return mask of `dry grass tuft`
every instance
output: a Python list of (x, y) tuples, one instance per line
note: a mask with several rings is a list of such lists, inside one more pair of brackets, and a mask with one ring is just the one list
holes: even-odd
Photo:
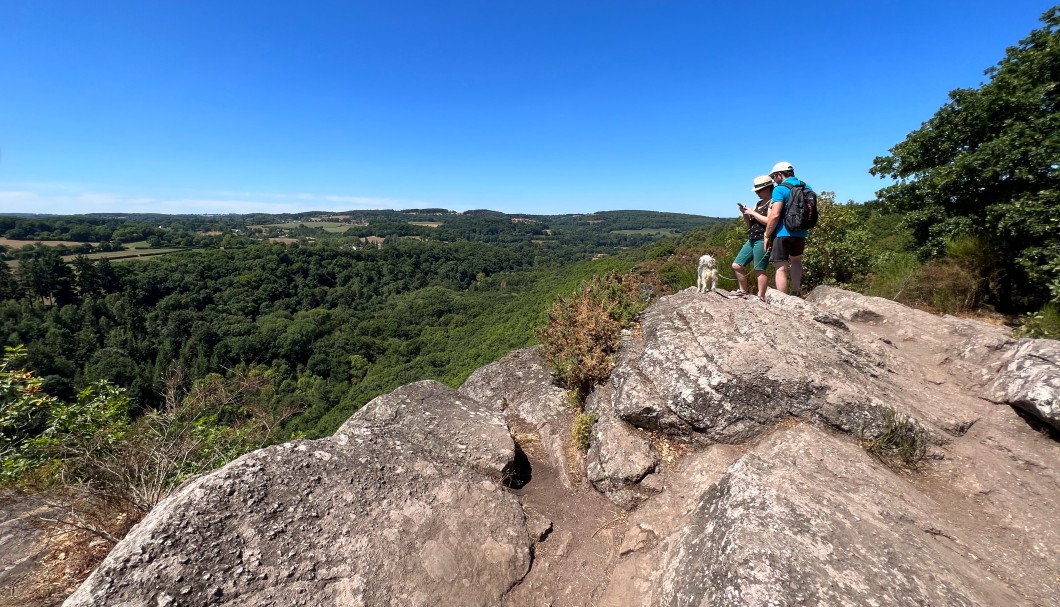
[(620, 510), (611, 511), (611, 516), (598, 519), (600, 525), (592, 535), (594, 537), (604, 530), (628, 523), (628, 513)]
[[(80, 517), (88, 516), (83, 512), (78, 512), (76, 518), (69, 512), (55, 511), (55, 504), (48, 504), (40, 510), (39, 526), (45, 531), (41, 541), (43, 556), (38, 564), (13, 585), (4, 589), (4, 596), (0, 598), (0, 606), (47, 605), (58, 605), (75, 590), (96, 568), (113, 548), (113, 543), (91, 530), (77, 527)], [(100, 502), (95, 505), (100, 510), (91, 514), (96, 517), (109, 516), (111, 531), (121, 537), (139, 520), (139, 514), (116, 510), (114, 504)]]
[(886, 407), (883, 411), (883, 427), (881, 432), (873, 437), (867, 436), (863, 427), (859, 432), (859, 443), (884, 464), (890, 467), (917, 469), (926, 456), (927, 439), (926, 432), (911, 418)]
[(565, 468), (565, 472), (572, 485), (576, 487), (580, 487), (584, 485), (587, 480), (585, 473), (585, 453), (575, 443), (572, 435), (569, 435), (564, 442)]
[(536, 432), (520, 432), (512, 427), (511, 432), (512, 439), (526, 454), (530, 455), (535, 453), (535, 447), (540, 444), (540, 438)]
[(619, 346), (621, 330), (631, 324), (636, 316), (647, 304), (641, 294), (641, 283), (633, 276), (619, 276), (614, 272), (604, 276), (594, 277), (568, 298), (561, 297), (548, 309), (546, 325), (535, 332), (542, 343), (541, 357), (548, 362), (559, 385), (576, 393), (579, 403), (583, 402), (593, 386), (610, 375)]
[(668, 470), (673, 470), (682, 457), (690, 450), (689, 444), (676, 437), (657, 432), (650, 432), (650, 445), (659, 455), (661, 465)]
[(591, 443), (592, 428), (597, 420), (597, 415), (589, 413), (577, 413), (572, 423), (572, 430), (571, 434), (572, 440), (576, 447), (583, 453), (587, 452)]

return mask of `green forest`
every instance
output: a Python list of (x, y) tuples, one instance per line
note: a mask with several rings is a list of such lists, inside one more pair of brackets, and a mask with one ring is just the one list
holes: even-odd
[[(652, 299), (694, 284), (694, 260), (705, 251), (716, 255), (725, 271), (747, 235), (740, 219), (639, 211), (550, 216), (419, 208), (405, 211), (197, 216), (150, 215), (0, 215), (0, 339), (6, 351), (0, 368), (0, 482), (29, 492), (88, 487), (94, 498), (78, 502), (82, 526), (111, 541), (125, 531), (109, 523), (116, 507), (134, 521), (178, 482), (260, 446), (292, 438), (326, 436), (372, 398), (410, 382), (433, 378), (455, 387), (476, 369), (558, 330), (547, 330), (548, 319), (564, 316), (551, 305), (579, 291), (618, 292), (597, 281), (603, 275), (635, 277), (621, 289), (625, 309), (639, 309)], [(1042, 27), (1009, 49), (980, 88), (952, 91), (949, 102), (866, 169), (889, 180), (874, 200), (838, 202), (829, 191), (820, 192), (820, 221), (806, 245), (804, 286), (837, 285), (931, 311), (989, 318), (1029, 337), (1060, 337), (1060, 216), (1052, 209), (1060, 199), (1060, 8), (1044, 14)], [(599, 376), (567, 367), (564, 381), (584, 393)]]
[[(9, 239), (15, 233), (56, 240), (90, 232), (77, 229), (81, 221), (115, 242), (160, 238), (154, 245), (187, 247), (159, 257), (114, 262), (81, 253), (65, 260), (53, 246), (23, 249), (11, 266), (0, 266), (0, 327), (6, 346), (25, 345), (24, 364), (42, 378), (44, 391), (67, 400), (93, 382), (106, 381), (124, 388), (141, 411), (159, 406), (166, 374), (179, 373), (190, 384), (211, 374), (260, 373), (272, 383), (259, 405), (270, 411), (298, 411), (286, 419), (284, 435), (327, 435), (368, 399), (408, 382), (431, 377), (455, 385), (477, 367), (529, 342), (533, 326), (556, 292), (601, 269), (632, 265), (614, 258), (615, 254), (658, 239), (657, 230), (682, 231), (723, 222), (701, 217), (635, 211), (564, 217), (533, 217), (478, 211), (469, 213), (373, 212), (348, 219), (350, 230), (340, 233), (316, 227), (308, 217), (225, 216), (220, 224), (177, 217), (6, 217), (0, 223)], [(294, 224), (299, 241), (280, 244), (250, 235), (254, 225)], [(200, 243), (187, 235), (190, 229), (223, 232)], [(361, 232), (386, 240), (377, 244), (362, 242)], [(637, 225), (644, 234), (614, 233)], [(409, 222), (438, 224), (427, 228)]]

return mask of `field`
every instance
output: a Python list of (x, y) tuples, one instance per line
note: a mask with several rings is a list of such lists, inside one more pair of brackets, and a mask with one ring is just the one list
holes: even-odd
[(70, 241), (44, 241), (22, 240), (14, 240), (0, 237), (0, 245), (16, 249), (20, 249), (37, 244), (41, 244), (47, 246), (77, 246), (85, 244), (95, 246), (99, 243), (90, 242), (90, 243)]
[[(160, 248), (158, 249), (142, 249), (95, 253), (85, 255), (86, 258), (95, 259), (123, 260), (135, 258), (157, 256), (185, 250), (180, 248)], [(75, 256), (64, 256), (63, 259), (68, 261), (72, 260)]]
[(614, 234), (636, 235), (640, 234), (655, 235), (666, 237), (674, 236), (681, 233), (672, 229), (663, 228), (659, 229), (649, 229), (627, 230), (617, 230), (610, 232)]
[(333, 233), (342, 233), (348, 230), (352, 225), (347, 223), (320, 221), (306, 221), (304, 222), (292, 222), (273, 224), (267, 224), (259, 226), (248, 226), (249, 228), (260, 227), (275, 227), (289, 229), (294, 229), (303, 226), (307, 228), (323, 228), (326, 232)]
[[(159, 256), (181, 251), (186, 250), (182, 248), (160, 248), (156, 249), (138, 248), (137, 249), (108, 252), (102, 252), (86, 254), (83, 256), (89, 259), (106, 259), (117, 262), (121, 262), (136, 259)], [(12, 260), (5, 263), (13, 270), (17, 269), (18, 265), (18, 260)], [(61, 257), (64, 261), (69, 262), (73, 261), (78, 255), (68, 255)]]
[(441, 226), (442, 224), (438, 222), (418, 222), (410, 221), (409, 224), (422, 227), (437, 228)]

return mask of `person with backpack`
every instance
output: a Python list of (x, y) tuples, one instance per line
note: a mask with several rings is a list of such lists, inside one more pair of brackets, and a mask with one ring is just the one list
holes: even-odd
[(817, 206), (816, 195), (808, 184), (796, 178), (793, 166), (788, 162), (781, 161), (773, 166), (770, 177), (776, 184), (772, 193), (764, 240), (764, 249), (770, 252), (770, 260), (776, 268), (775, 279), (777, 290), (787, 293), (788, 285), (788, 269), (790, 265), (792, 295), (801, 297), (802, 257), (809, 229), (817, 223)]
[(764, 175), (754, 178), (752, 191), (760, 197), (753, 210), (739, 202), (738, 206), (747, 225), (748, 237), (731, 266), (735, 274), (739, 287), (735, 294), (743, 298), (751, 294), (747, 290), (748, 284), (744, 266), (753, 259), (757, 285), (757, 299), (764, 301), (768, 282), (768, 277), (766, 273), (768, 262), (763, 241), (774, 184), (770, 176)]

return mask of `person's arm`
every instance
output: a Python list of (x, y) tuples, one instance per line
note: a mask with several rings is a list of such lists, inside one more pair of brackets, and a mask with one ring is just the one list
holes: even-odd
[(774, 235), (778, 228), (783, 207), (783, 200), (773, 200), (769, 209), (764, 236), (764, 247), (767, 251), (771, 249)]
[(768, 223), (768, 217), (759, 213), (753, 209), (749, 208), (745, 208), (744, 213), (745, 219), (749, 220), (748, 221), (748, 225), (750, 225), (750, 219), (752, 218), (759, 223), (764, 225)]
[(740, 205), (741, 215), (744, 220), (747, 227), (749, 228), (751, 224), (751, 219), (747, 215), (750, 210), (741, 203)]

